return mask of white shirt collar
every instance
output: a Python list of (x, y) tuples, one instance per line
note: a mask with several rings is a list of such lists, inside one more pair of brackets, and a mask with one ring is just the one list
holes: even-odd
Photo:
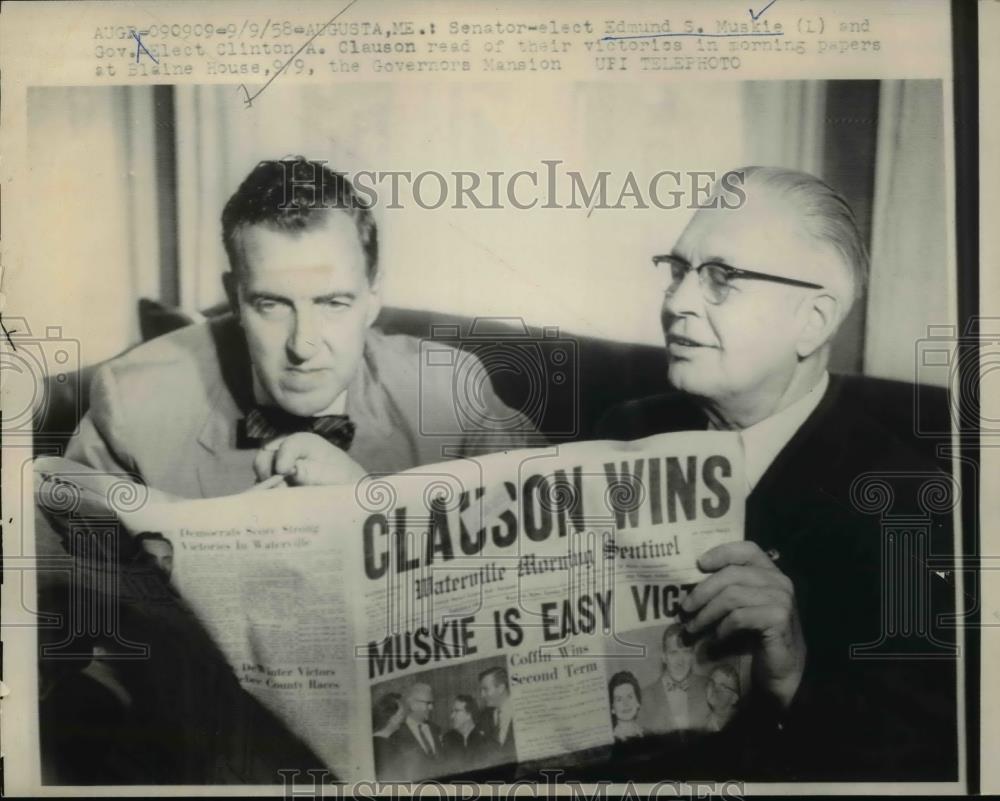
[(829, 382), (829, 374), (825, 371), (816, 386), (801, 398), (778, 412), (739, 432), (745, 459), (745, 474), (748, 491), (752, 491), (774, 460), (816, 408), (826, 392)]
[(409, 716), (406, 719), (406, 724), (417, 741), (423, 751), (425, 739), (421, 732), (422, 729), (427, 735), (427, 740), (430, 744), (431, 750), (430, 754), (433, 755), (436, 751), (430, 729), (426, 722), (422, 723), (418, 723)]
[[(344, 414), (346, 409), (347, 391), (345, 388), (334, 400), (327, 408), (311, 416), (316, 417)], [(257, 403), (262, 405), (273, 404), (273, 401), (269, 398), (260, 381), (255, 369), (252, 370), (253, 392), (254, 398)]]

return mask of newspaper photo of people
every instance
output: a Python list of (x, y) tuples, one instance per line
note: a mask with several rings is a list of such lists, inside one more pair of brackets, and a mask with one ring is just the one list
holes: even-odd
[(493, 658), (461, 666), (430, 671), (416, 680), (391, 680), (372, 687), (373, 738), (376, 778), (386, 781), (411, 781), (470, 773), (494, 766), (511, 764), (517, 760), (515, 730), (508, 675), (502, 659)]
[(956, 115), (965, 118), (947, 33), (962, 14), (948, 4), (803, 0), (606, 3), (347, 2), (329, 8), (141, 0), (125, 3), (5, 4), (0, 22), (4, 170), (2, 323), (4, 503), (2, 790), (29, 795), (121, 794), (413, 795), (435, 788), (528, 790), (600, 800), (599, 788), (668, 788), (682, 796), (788, 793), (956, 793), (978, 788), (980, 638), (979, 551), (978, 388), (968, 388), (977, 350), (966, 293), (979, 274), (959, 251), (968, 210), (955, 213), (970, 172), (956, 169)]
[(618, 742), (651, 734), (719, 732), (728, 724), (737, 710), (741, 697), (741, 687), (747, 683), (749, 676), (741, 678), (740, 671), (747, 668), (738, 658), (711, 658), (707, 640), (692, 640), (681, 623), (674, 622), (662, 627), (621, 633), (619, 642), (642, 647), (644, 654), (611, 658), (608, 669), (613, 673), (608, 684), (614, 738)]

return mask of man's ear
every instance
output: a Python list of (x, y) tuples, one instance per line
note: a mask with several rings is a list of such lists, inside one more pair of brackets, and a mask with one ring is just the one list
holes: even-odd
[(382, 308), (382, 285), (381, 272), (377, 272), (369, 283), (370, 298), (369, 307), (366, 319), (366, 325), (371, 326), (377, 318)]
[(803, 325), (796, 344), (798, 356), (802, 359), (807, 358), (830, 341), (835, 334), (843, 317), (842, 301), (834, 295), (828, 292), (814, 294), (801, 308), (803, 316)]
[(240, 316), (239, 311), (238, 293), (239, 289), (239, 277), (234, 271), (223, 273), (222, 278), (223, 286), (232, 312), (238, 320)]

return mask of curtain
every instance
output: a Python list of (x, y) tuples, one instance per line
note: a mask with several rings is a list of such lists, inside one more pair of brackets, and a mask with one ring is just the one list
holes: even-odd
[(803, 171), (822, 177), (824, 161), (826, 98), (826, 83), (821, 81), (751, 81), (743, 84), (743, 129), (747, 142), (747, 165), (779, 166)]
[[(871, 172), (857, 145), (867, 121), (843, 117), (858, 105), (863, 82), (767, 81), (700, 85), (697, 92), (674, 85), (540, 86), (529, 92), (506, 85), (373, 83), (332, 86), (274, 85), (247, 109), (238, 86), (32, 88), (27, 95), (32, 202), (17, 213), (37, 219), (39, 234), (28, 241), (22, 264), (11, 262), (4, 273), (9, 315), (21, 314), (33, 331), (55, 326), (81, 342), (83, 364), (99, 362), (137, 342), (136, 299), (159, 298), (195, 312), (223, 300), (220, 276), (227, 268), (218, 219), (224, 203), (256, 161), (300, 152), (343, 170), (541, 170), (541, 158), (562, 159), (564, 170), (578, 169), (589, 184), (600, 171), (649, 175), (659, 170), (725, 170), (741, 164), (779, 164), (827, 177), (832, 164), (858, 208), (871, 195), (871, 283), (854, 337), (839, 337), (833, 368), (858, 370), (877, 376), (913, 380), (915, 347), (929, 324), (953, 323), (955, 280), (949, 280), (941, 82), (884, 80), (863, 105), (878, 119), (873, 191), (857, 177)], [(633, 342), (661, 342), (647, 255), (670, 247), (692, 212), (648, 210), (427, 211), (410, 205), (402, 210), (377, 209), (389, 304), (471, 315), (524, 316), (531, 323)], [(850, 125), (853, 138), (838, 137), (838, 125)]]
[[(177, 170), (178, 243), (180, 306), (193, 313), (225, 300), (220, 275), (229, 269), (221, 238), (221, 214), (224, 204), (258, 161), (296, 155), (327, 160), (333, 169), (353, 171), (372, 167), (364, 154), (381, 152), (386, 133), (377, 122), (390, 112), (384, 106), (390, 96), (404, 99), (407, 91), (396, 86), (390, 94), (368, 84), (341, 86), (284, 86), (279, 83), (260, 95), (249, 108), (244, 102), (244, 91), (236, 86), (185, 85), (175, 87)], [(380, 161), (378, 169), (393, 169)]]
[[(685, 170), (722, 171), (746, 162), (740, 83), (728, 82), (691, 89), (665, 84), (474, 84), (445, 82), (377, 83), (314, 86), (274, 83), (247, 108), (237, 87), (176, 87), (181, 288), (183, 306), (200, 310), (222, 299), (219, 274), (228, 268), (220, 239), (219, 214), (226, 200), (257, 161), (295, 153), (322, 159), (340, 171), (439, 171), (451, 185), (449, 202), (437, 210), (417, 207), (404, 181), (401, 210), (376, 206), (387, 305), (470, 316), (521, 317), (528, 323), (591, 336), (662, 345), (658, 302), (649, 255), (669, 249), (692, 213), (689, 209), (544, 208), (547, 174), (542, 159), (559, 160), (560, 202), (570, 203), (570, 171), (576, 171), (589, 189), (601, 173), (608, 173), (608, 205), (615, 205), (627, 173), (633, 172), (644, 192), (652, 176), (664, 169), (681, 173), (681, 187), (691, 196)], [(539, 173), (538, 207), (531, 210), (495, 209), (453, 208), (455, 171), (475, 172), (487, 184), (486, 171), (500, 171), (507, 178), (522, 169)], [(518, 196), (535, 197), (528, 181), (520, 182)], [(423, 184), (431, 202), (437, 195), (435, 180)], [(673, 185), (663, 181), (658, 190), (666, 200)]]
[(23, 211), (22, 230), (35, 232), (25, 240), (24, 269), (11, 269), (3, 278), (11, 301), (7, 312), (24, 316), (33, 334), (43, 337), (48, 327), (59, 327), (62, 336), (79, 341), (83, 366), (104, 360), (133, 345), (139, 336), (135, 301), (142, 296), (158, 297), (160, 269), (153, 98), (152, 87), (33, 87), (28, 94), (28, 154), (31, 200)]
[[(917, 342), (927, 335), (927, 326), (954, 324), (956, 279), (949, 269), (944, 162), (942, 88), (939, 81), (882, 81), (879, 115), (871, 255), (871, 277), (867, 308), (870, 335), (866, 340), (864, 358), (865, 374), (911, 381), (930, 377), (917, 371), (915, 359)], [(947, 381), (942, 370), (941, 381)]]

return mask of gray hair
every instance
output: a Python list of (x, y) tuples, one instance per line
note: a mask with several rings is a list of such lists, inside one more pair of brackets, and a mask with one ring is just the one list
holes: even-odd
[(816, 240), (831, 246), (838, 254), (846, 267), (851, 301), (861, 296), (868, 281), (869, 257), (853, 211), (843, 196), (822, 180), (810, 174), (792, 169), (769, 166), (747, 166), (730, 171), (730, 174), (741, 175), (744, 186), (752, 184), (770, 188), (793, 204), (800, 213), (803, 230)]

